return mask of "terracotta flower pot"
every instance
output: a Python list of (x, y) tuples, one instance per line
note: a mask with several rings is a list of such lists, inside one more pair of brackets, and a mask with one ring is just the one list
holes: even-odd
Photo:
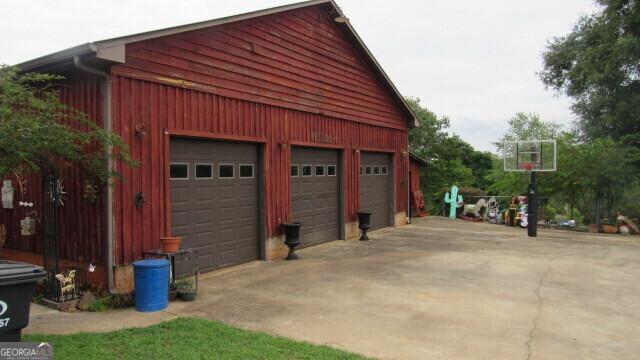
[(162, 252), (167, 253), (175, 253), (179, 250), (182, 238), (180, 237), (162, 237), (161, 240)]
[(616, 225), (603, 225), (603, 232), (609, 234), (616, 234), (618, 231), (618, 226)]

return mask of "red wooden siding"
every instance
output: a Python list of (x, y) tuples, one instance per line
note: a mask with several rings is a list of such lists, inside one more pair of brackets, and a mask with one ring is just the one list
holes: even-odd
[(113, 69), (113, 73), (129, 77), (199, 90), (227, 97), (330, 116), (336, 118), (400, 129), (406, 129), (407, 118), (393, 98), (377, 78), (322, 6), (316, 6), (190, 32), (149, 40), (126, 46), (126, 64), (117, 66)]
[(410, 187), (412, 191), (421, 191), (421, 182), (420, 184), (421, 176), (421, 170), (422, 168), (420, 164), (416, 161), (410, 161), (411, 183), (411, 187)]
[[(143, 251), (160, 247), (159, 238), (168, 232), (171, 208), (166, 186), (169, 136), (165, 132), (265, 142), (266, 219), (269, 235), (278, 234), (280, 222), (287, 220), (290, 209), (289, 170), (290, 144), (314, 144), (313, 133), (320, 133), (333, 138), (333, 146), (344, 148), (346, 216), (348, 221), (354, 221), (358, 207), (359, 155), (355, 149), (378, 149), (394, 153), (398, 165), (396, 169), (396, 207), (399, 212), (406, 209), (407, 195), (406, 191), (408, 164), (406, 131), (355, 122), (273, 106), (224, 97), (204, 92), (118, 76), (112, 77), (114, 104), (114, 130), (130, 143), (134, 157), (142, 160), (139, 168), (118, 167), (124, 176), (124, 181), (115, 187), (116, 251), (117, 263), (124, 264), (142, 256)], [(133, 201), (136, 192), (143, 192), (148, 202), (141, 208), (136, 208)], [(149, 130), (146, 138), (135, 137), (135, 127), (144, 127)]]
[[(65, 205), (61, 208), (60, 219), (60, 227), (59, 252), (61, 258), (99, 264), (104, 264), (105, 245), (103, 231), (104, 227), (104, 221), (102, 208), (104, 200), (100, 194), (96, 203), (92, 204), (83, 199), (84, 182), (78, 168), (67, 166), (60, 172), (65, 193)], [(15, 191), (14, 210), (0, 209), (0, 223), (7, 226), (8, 235), (6, 247), (14, 249), (38, 253), (42, 253), (43, 245), (43, 234), (41, 217), (42, 211), (42, 189), (40, 176), (31, 175), (26, 178), (26, 193), (23, 197), (16, 179), (13, 175), (6, 178), (12, 179)], [(91, 76), (70, 80), (65, 84), (60, 86), (61, 100), (66, 104), (84, 112), (102, 127), (102, 107), (99, 81)], [(20, 220), (30, 211), (18, 205), (19, 201), (33, 202), (37, 223), (37, 235), (25, 237), (20, 235)], [(71, 124), (83, 130), (87, 127), (76, 124)]]

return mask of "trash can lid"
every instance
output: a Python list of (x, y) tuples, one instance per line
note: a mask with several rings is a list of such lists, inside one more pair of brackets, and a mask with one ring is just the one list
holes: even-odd
[(134, 267), (139, 268), (157, 268), (162, 267), (169, 266), (169, 261), (165, 259), (145, 259), (147, 260), (142, 260), (136, 261), (133, 263)]
[(2, 286), (40, 280), (46, 277), (46, 273), (42, 267), (26, 263), (4, 260), (0, 260), (0, 286)]

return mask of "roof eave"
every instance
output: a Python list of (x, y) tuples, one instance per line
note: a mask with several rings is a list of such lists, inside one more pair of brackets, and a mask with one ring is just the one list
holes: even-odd
[(76, 56), (83, 55), (95, 52), (90, 43), (86, 43), (77, 46), (53, 53), (21, 63), (14, 65), (22, 71), (27, 72), (40, 70), (68, 60)]

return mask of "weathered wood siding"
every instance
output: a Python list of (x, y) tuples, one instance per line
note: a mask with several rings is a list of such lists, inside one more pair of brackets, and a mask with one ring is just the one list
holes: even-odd
[[(406, 210), (408, 161), (407, 150), (407, 117), (322, 7), (314, 7), (127, 45), (127, 63), (112, 67), (114, 130), (130, 143), (134, 157), (141, 160), (140, 168), (120, 168), (125, 180), (115, 188), (116, 258), (118, 263), (126, 264), (142, 256), (143, 251), (159, 247), (159, 238), (171, 231), (171, 212), (167, 174), (169, 134), (256, 142), (264, 144), (266, 193), (266, 223), (268, 236), (279, 234), (279, 224), (287, 219), (290, 211), (290, 189), (289, 168), (292, 145), (326, 146), (343, 149), (345, 183), (346, 221), (355, 221), (359, 202), (359, 150), (375, 150), (393, 153), (396, 165), (396, 211)], [(147, 203), (138, 209), (133, 202), (137, 192), (144, 192)], [(135, 127), (147, 129), (148, 135), (141, 138), (135, 135)]]
[[(91, 204), (83, 198), (84, 181), (78, 167), (64, 166), (60, 174), (63, 181), (63, 186), (66, 193), (64, 206), (60, 210), (60, 227), (59, 250), (60, 258), (98, 264), (103, 264), (105, 255), (103, 204), (104, 199), (100, 193), (96, 204)], [(22, 195), (16, 177), (11, 175), (6, 178), (12, 180), (15, 191), (14, 210), (0, 209), (0, 224), (6, 224), (8, 234), (6, 247), (13, 249), (38, 253), (42, 253), (43, 248), (42, 209), (42, 187), (40, 176), (32, 175), (26, 177), (26, 194)], [(101, 92), (99, 80), (93, 77), (83, 77), (75, 79), (70, 79), (59, 87), (62, 102), (83, 112), (96, 121), (98, 125), (102, 127), (102, 115)], [(20, 231), (20, 220), (35, 209), (34, 217), (37, 222), (37, 234), (33, 236), (21, 236)], [(18, 205), (19, 201), (34, 202), (34, 208), (26, 208)], [(86, 129), (86, 125), (70, 124), (81, 129)]]

